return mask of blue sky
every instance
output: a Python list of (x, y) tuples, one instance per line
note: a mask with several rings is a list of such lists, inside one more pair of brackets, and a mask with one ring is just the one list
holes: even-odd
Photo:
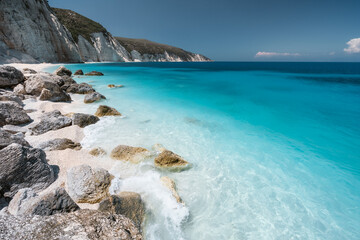
[(48, 0), (51, 6), (73, 10), (100, 23), (105, 27), (115, 36), (147, 39), (176, 46), (194, 52), (201, 53), (215, 60), (226, 61), (360, 61), (360, 0), (237, 0), (93, 0)]

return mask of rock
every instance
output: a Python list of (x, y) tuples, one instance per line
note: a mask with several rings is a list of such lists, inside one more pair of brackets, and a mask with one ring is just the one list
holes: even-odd
[(121, 116), (121, 114), (114, 108), (104, 105), (100, 105), (97, 110), (95, 114), (94, 115), (99, 117), (108, 116)]
[(123, 85), (119, 85), (109, 84), (108, 87), (111, 88), (118, 88), (125, 87)]
[(59, 76), (71, 76), (72, 74), (72, 72), (68, 69), (63, 66), (60, 66), (59, 68), (55, 70), (54, 74), (58, 75)]
[(4, 128), (2, 129), (12, 134), (21, 133), (25, 134), (27, 132), (27, 128), (22, 127), (13, 125), (5, 125), (1, 128)]
[(61, 112), (57, 110), (54, 110), (54, 111), (43, 114), (40, 118), (40, 122), (36, 125), (29, 129), (33, 132), (31, 133), (37, 135), (42, 134), (51, 130), (55, 130), (63, 128), (71, 125), (72, 123), (72, 119), (61, 114)]
[(24, 139), (24, 134), (20, 133), (16, 134), (12, 134), (7, 131), (0, 129), (0, 150), (4, 148), (13, 143), (15, 143), (26, 146), (30, 146), (28, 142)]
[(25, 111), (18, 103), (11, 101), (0, 101), (0, 127), (7, 124), (15, 125), (24, 124), (28, 123), (32, 121)]
[(87, 76), (103, 76), (104, 74), (100, 72), (96, 71), (92, 71), (85, 74)]
[(98, 210), (105, 212), (109, 212), (115, 214), (119, 214), (124, 216), (132, 220), (137, 228), (140, 229), (145, 217), (145, 207), (140, 195), (140, 194), (132, 192), (121, 192), (117, 195), (113, 195), (106, 199), (101, 202), (99, 206)]
[(0, 88), (16, 86), (18, 84), (24, 81), (24, 76), (22, 72), (13, 67), (9, 66), (0, 66)]
[(184, 203), (179, 195), (176, 190), (176, 185), (174, 181), (170, 178), (166, 176), (162, 176), (160, 180), (161, 180), (162, 184), (170, 190), (173, 196), (176, 200), (179, 203), (185, 204)]
[(66, 90), (66, 92), (70, 93), (85, 94), (91, 93), (96, 91), (88, 84), (86, 83), (79, 83), (81, 84), (73, 83), (75, 84), (71, 84)]
[(156, 152), (160, 153), (166, 150), (166, 148), (161, 144), (155, 144), (152, 146), (152, 150), (156, 151)]
[(100, 120), (99, 118), (93, 115), (80, 113), (75, 113), (73, 114), (72, 115), (72, 119), (73, 125), (77, 125), (82, 128), (83, 128), (89, 125), (94, 124)]
[(24, 74), (37, 74), (37, 71), (33, 70), (34, 69), (24, 68), (23, 71)]
[(98, 101), (102, 99), (106, 99), (106, 97), (101, 94), (97, 92), (92, 92), (94, 93), (90, 93), (86, 95), (85, 94), (84, 103), (92, 103), (96, 101)]
[(33, 239), (40, 240), (57, 239), (68, 240), (72, 239), (83, 240), (107, 240), (111, 239), (132, 240), (141, 240), (142, 237), (139, 231), (131, 220), (121, 215), (98, 211), (96, 210), (82, 209), (74, 212), (57, 214), (49, 216), (26, 216), (20, 217), (9, 214), (5, 214), (0, 217), (0, 239)]
[(64, 188), (59, 187), (55, 189), (40, 195), (36, 194), (32, 189), (28, 188), (22, 189), (18, 191), (10, 202), (8, 208), (9, 213), (13, 215), (18, 215), (22, 216), (27, 215), (35, 215), (48, 216), (60, 213), (64, 213), (76, 211), (80, 209), (78, 205), (72, 200)]
[(42, 101), (46, 101), (44, 100), (55, 102), (70, 102), (71, 100), (71, 99), (70, 95), (66, 93), (59, 88), (61, 90), (59, 91), (52, 91), (44, 88), (41, 93), (39, 99)]
[(24, 105), (21, 98), (14, 93), (14, 92), (1, 89), (0, 90), (0, 101), (12, 101), (17, 103), (21, 106), (23, 106)]
[(18, 86), (17, 84), (15, 88), (14, 86), (13, 92), (17, 95), (25, 95), (27, 94), (25, 90), (25, 88), (23, 84), (18, 84)]
[(19, 189), (26, 188), (31, 188), (35, 190), (40, 190), (44, 189), (54, 182), (56, 178), (53, 170), (46, 160), (46, 155), (43, 150), (24, 146), (14, 143), (1, 150), (0, 151), (0, 157), (1, 161), (0, 168), (0, 198), (3, 197), (11, 198), (16, 194)]
[(188, 162), (178, 155), (168, 150), (166, 150), (162, 152), (155, 158), (155, 166), (172, 169), (176, 170), (177, 169), (183, 169), (189, 167), (190, 164)]
[(143, 160), (151, 156), (151, 153), (147, 149), (139, 147), (133, 147), (124, 145), (120, 145), (118, 146), (112, 150), (111, 155), (110, 153), (111, 158), (118, 160), (129, 161), (133, 163), (138, 163)]
[(69, 139), (65, 138), (57, 138), (52, 140), (50, 140), (42, 143), (37, 147), (45, 150), (51, 151), (58, 150), (64, 150), (69, 148), (70, 149), (79, 150), (81, 149), (81, 145), (80, 143), (76, 143)]
[(69, 194), (74, 201), (81, 203), (97, 203), (99, 202), (108, 195), (108, 189), (110, 185), (112, 177), (107, 170), (100, 168), (96, 168), (92, 169), (89, 165), (81, 165), (79, 166), (75, 166), (68, 170), (67, 175), (67, 185)]
[(27, 76), (27, 79), (24, 84), (26, 93), (30, 95), (39, 96), (44, 88), (49, 90), (53, 92), (58, 92), (62, 91), (60, 87), (60, 86), (64, 84), (64, 81), (62, 77), (53, 74), (44, 73), (40, 74), (39, 74)]
[(91, 155), (96, 156), (105, 155), (106, 153), (106, 151), (100, 147), (97, 147), (92, 149), (89, 151), (90, 156)]
[(73, 74), (76, 75), (84, 75), (83, 71), (82, 70), (78, 70)]

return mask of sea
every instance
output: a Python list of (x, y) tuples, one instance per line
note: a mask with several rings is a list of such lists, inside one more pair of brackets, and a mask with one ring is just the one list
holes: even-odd
[[(108, 152), (119, 144), (149, 148), (158, 143), (180, 155), (192, 164), (190, 169), (178, 173), (155, 168), (152, 158), (137, 164), (117, 162), (110, 171), (115, 177), (110, 190), (115, 194), (122, 191), (132, 191), (140, 193), (147, 209), (144, 231), (145, 239), (158, 240), (175, 240), (179, 239), (200, 240), (224, 239), (228, 240), (293, 239), (360, 240), (360, 63), (228, 62), (205, 62), (201, 63), (114, 63), (70, 64), (65, 66), (74, 72), (81, 68), (84, 72), (97, 71), (103, 72), (105, 76), (75, 77), (76, 82), (87, 82), (108, 99), (97, 103), (74, 105), (75, 110), (94, 114), (98, 105), (103, 104), (116, 108), (124, 116), (120, 117), (103, 117), (98, 123), (85, 128), (85, 137), (81, 143), (84, 148), (102, 147)], [(168, 176), (176, 182), (177, 190), (185, 204), (178, 203), (160, 181), (161, 176)], [(124, 85), (124, 88), (108, 88), (108, 84)], [(52, 72), (59, 66), (53, 66), (46, 70)], [(98, 161), (106, 161), (109, 157), (105, 156)]]

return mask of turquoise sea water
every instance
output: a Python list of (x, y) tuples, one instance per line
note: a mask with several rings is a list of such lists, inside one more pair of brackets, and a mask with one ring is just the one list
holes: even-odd
[[(145, 231), (146, 239), (352, 239), (360, 239), (360, 63), (232, 63), (214, 62), (210, 63), (115, 63), (67, 65), (71, 70), (83, 69), (85, 73), (94, 70), (103, 72), (106, 76), (75, 78), (79, 82), (89, 82), (101, 93), (108, 97), (104, 102), (78, 107), (80, 111), (94, 113), (98, 104), (107, 104), (119, 110), (126, 117), (122, 118), (108, 117), (85, 129), (84, 147), (100, 146), (109, 151), (119, 144), (124, 144), (149, 148), (155, 143), (159, 143), (182, 156), (194, 165), (190, 170), (177, 173), (164, 172), (154, 168), (150, 160), (135, 167), (119, 165), (111, 170), (118, 177), (112, 188), (114, 192), (126, 190), (140, 192), (149, 210)], [(179, 193), (186, 205), (177, 204), (160, 184), (159, 177), (165, 175), (175, 179)], [(107, 84), (124, 84), (125, 88), (109, 89)], [(134, 172), (128, 176), (121, 170), (127, 167)]]

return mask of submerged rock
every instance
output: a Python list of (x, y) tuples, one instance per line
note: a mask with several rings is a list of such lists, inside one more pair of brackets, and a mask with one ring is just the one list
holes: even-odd
[(72, 84), (65, 90), (69, 93), (86, 94), (91, 93), (96, 91), (92, 88), (92, 86), (86, 83), (81, 83), (79, 84), (75, 83), (73, 84)]
[(0, 88), (16, 86), (18, 84), (24, 81), (24, 77), (23, 73), (19, 70), (13, 67), (9, 66), (0, 66)]
[(38, 240), (59, 239), (68, 240), (72, 239), (101, 240), (117, 239), (126, 240), (141, 240), (142, 237), (139, 231), (131, 220), (121, 215), (93, 210), (84, 209), (68, 213), (64, 213), (47, 216), (29, 216), (19, 217), (8, 214), (5, 214), (0, 217), (0, 239), (34, 239)]
[(94, 93), (90, 93), (86, 95), (84, 99), (84, 103), (92, 103), (96, 101), (98, 101), (102, 99), (106, 99), (106, 97), (101, 94), (97, 92), (92, 92)]
[(84, 75), (83, 71), (80, 69), (81, 70), (77, 70), (74, 74), (75, 75)]
[(106, 116), (121, 116), (121, 113), (120, 113), (114, 108), (104, 105), (100, 105), (97, 110), (95, 114), (95, 116), (101, 117)]
[(162, 176), (160, 180), (161, 180), (162, 184), (170, 190), (173, 196), (176, 200), (179, 203), (185, 204), (184, 203), (179, 195), (176, 190), (176, 185), (174, 181), (170, 178), (166, 176)]
[(106, 151), (100, 147), (96, 147), (96, 148), (91, 149), (89, 152), (90, 155), (95, 156), (105, 155), (106, 153)]
[(120, 214), (132, 220), (137, 228), (140, 229), (145, 217), (145, 207), (140, 195), (140, 194), (133, 192), (121, 192), (117, 195), (112, 195), (107, 199), (103, 200), (99, 205), (98, 210), (105, 212), (110, 212), (114, 214)]
[(71, 125), (72, 123), (72, 119), (61, 114), (61, 112), (57, 110), (54, 110), (54, 111), (46, 113), (41, 116), (40, 121), (37, 125), (29, 129), (31, 130), (33, 134), (37, 135), (42, 134), (51, 130), (55, 130), (63, 128)]
[(109, 84), (108, 87), (111, 88), (120, 88), (125, 86), (123, 85), (119, 85)]
[(7, 124), (15, 125), (24, 124), (31, 122), (32, 120), (28, 115), (24, 109), (17, 103), (12, 101), (0, 101), (0, 127)]
[(153, 150), (160, 153), (166, 150), (166, 149), (162, 144), (156, 143), (158, 144), (154, 144), (152, 147), (152, 151)]
[(81, 145), (80, 143), (76, 143), (69, 139), (65, 138), (58, 138), (51, 140), (41, 143), (38, 147), (44, 150), (52, 151), (57, 150), (61, 150), (70, 149), (79, 150), (81, 149)]
[(118, 146), (112, 150), (110, 157), (117, 160), (129, 161), (133, 163), (138, 163), (143, 160), (151, 156), (151, 153), (147, 149), (139, 147), (135, 147), (123, 145)]
[(59, 68), (55, 70), (54, 74), (58, 75), (59, 76), (71, 76), (72, 74), (72, 72), (68, 69), (63, 66), (60, 66)]
[(180, 156), (176, 154), (171, 151), (167, 150), (166, 150), (162, 152), (155, 158), (155, 165), (159, 167), (172, 169), (174, 170), (178, 170), (186, 168), (190, 166), (190, 164)]
[(4, 148), (13, 143), (15, 143), (26, 146), (30, 146), (28, 142), (24, 139), (24, 134), (20, 133), (16, 134), (12, 134), (7, 131), (0, 129), (0, 150)]
[(108, 195), (108, 189), (110, 185), (112, 177), (107, 170), (100, 168), (92, 168), (87, 165), (79, 165), (72, 168), (68, 170), (67, 175), (67, 185), (69, 193), (72, 199), (79, 203), (97, 203), (99, 202)]
[(47, 163), (46, 156), (43, 150), (40, 149), (23, 146), (19, 144), (13, 143), (0, 151), (0, 157), (1, 161), (0, 168), (0, 197), (7, 197), (11, 198), (16, 194), (19, 189), (26, 188), (31, 188), (35, 190), (40, 190), (44, 189), (54, 182), (56, 178), (52, 167)]
[(82, 128), (83, 128), (89, 125), (97, 123), (100, 119), (96, 116), (89, 114), (77, 113), (73, 113), (72, 116), (73, 125), (77, 125)]
[(85, 74), (87, 76), (103, 76), (104, 74), (100, 72), (96, 71), (92, 71)]

